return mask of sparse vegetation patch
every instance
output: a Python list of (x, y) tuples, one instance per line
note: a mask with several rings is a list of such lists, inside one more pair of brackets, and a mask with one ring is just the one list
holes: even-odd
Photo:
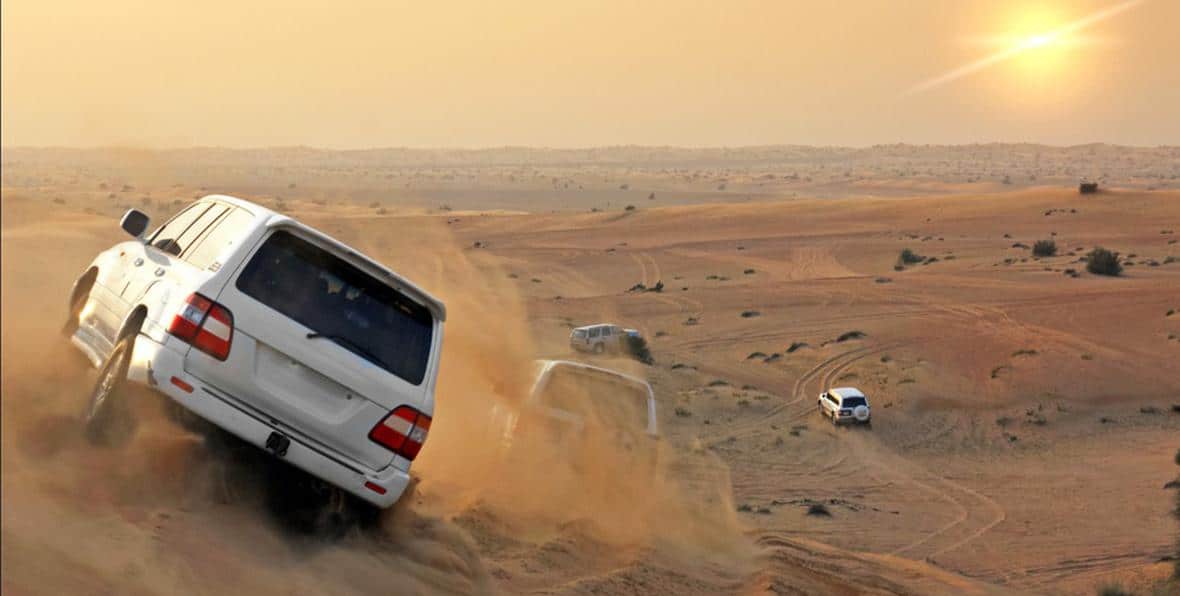
[(1057, 246), (1053, 240), (1039, 240), (1034, 243), (1033, 251), (1034, 256), (1041, 257), (1051, 257), (1056, 255), (1057, 251)]
[(1119, 276), (1123, 269), (1120, 259), (1119, 254), (1101, 247), (1096, 247), (1086, 255), (1087, 270), (1092, 274), (1110, 276)]

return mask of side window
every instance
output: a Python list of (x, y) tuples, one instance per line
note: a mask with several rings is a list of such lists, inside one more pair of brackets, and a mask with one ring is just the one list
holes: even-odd
[(230, 207), (220, 204), (213, 204), (203, 213), (177, 238), (177, 243), (181, 251), (180, 256), (187, 260), (187, 254), (211, 225), (221, 217)]
[(181, 251), (177, 239), (209, 207), (209, 203), (196, 203), (182, 211), (167, 222), (152, 235), (151, 246), (173, 256), (179, 255)]
[(232, 208), (229, 212), (216, 222), (196, 244), (190, 247), (184, 258), (199, 269), (207, 269), (232, 247), (238, 244), (247, 232), (253, 219), (251, 214), (239, 208)]
[(610, 327), (607, 327), (603, 328), (603, 335), (604, 337), (608, 337), (612, 334), (612, 330)]
[(599, 328), (595, 327), (596, 328), (591, 328), (589, 331), (589, 336), (592, 338), (596, 338), (600, 336), (600, 334), (601, 330)]

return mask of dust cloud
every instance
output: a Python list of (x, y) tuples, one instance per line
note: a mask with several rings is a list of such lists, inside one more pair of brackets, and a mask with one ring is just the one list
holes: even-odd
[[(220, 450), (216, 441), (181, 430), (164, 416), (160, 402), (146, 395), (136, 399), (137, 435), (125, 449), (95, 449), (83, 441), (78, 416), (94, 374), (58, 333), (68, 284), (96, 252), (118, 240), (114, 222), (85, 217), (56, 218), (34, 201), (6, 198), (3, 228), (3, 364), (2, 377), (4, 590), (12, 593), (100, 591), (127, 593), (253, 591), (307, 593), (485, 593), (557, 585), (570, 580), (570, 569), (604, 569), (637, 564), (654, 545), (680, 545), (671, 551), (686, 560), (724, 559), (724, 565), (739, 567), (753, 557), (727, 497), (728, 481), (721, 474), (699, 474), (693, 488), (671, 477), (675, 456), (656, 441), (651, 465), (636, 466), (627, 452), (610, 449), (606, 419), (591, 423), (586, 440), (556, 446), (524, 424), (510, 448), (504, 448), (502, 428), (493, 422), (508, 413), (528, 421), (526, 403), (538, 350), (530, 335), (526, 305), (492, 261), (458, 246), (443, 227), (413, 221), (376, 223), (340, 218), (331, 233), (404, 273), (445, 300), (449, 310), (432, 432), (413, 470), (420, 483), (370, 531), (355, 531), (336, 541), (294, 532), (270, 507), (287, 490), (271, 461), (254, 452)], [(556, 543), (573, 559), (559, 569), (547, 560)], [(539, 566), (538, 560), (552, 569), (521, 580), (515, 570)]]

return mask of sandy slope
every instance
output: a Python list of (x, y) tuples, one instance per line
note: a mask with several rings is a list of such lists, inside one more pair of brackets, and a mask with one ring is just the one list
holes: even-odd
[[(578, 214), (373, 215), (373, 211), (294, 202), (296, 214), (411, 276), (447, 299), (451, 315), (434, 433), (415, 470), (423, 477), (419, 492), (383, 522), (383, 532), (330, 544), (293, 537), (266, 514), (266, 483), (210, 454), (200, 438), (178, 433), (145, 404), (139, 437), (128, 452), (94, 452), (79, 441), (73, 420), (86, 380), (51, 336), (68, 284), (93, 253), (119, 239), (114, 221), (23, 193), (3, 199), (3, 588), (18, 593), (88, 590), (130, 592), (257, 590), (309, 593), (539, 591), (658, 593), (1085, 592), (1109, 578), (1144, 586), (1171, 571), (1157, 560), (1173, 551), (1175, 532), (1163, 483), (1172, 476), (1180, 417), (1168, 409), (1180, 400), (1180, 314), (1180, 277), (1179, 246), (1180, 196), (1170, 193), (1117, 192), (1092, 198), (1042, 189), (997, 195), (707, 205)], [(512, 466), (487, 455), (480, 425), (490, 403), (512, 404), (523, 381), (517, 373), (534, 356), (564, 356), (568, 326), (609, 319), (642, 329), (651, 338), (656, 367), (611, 359), (603, 363), (648, 376), (660, 398), (666, 458), (654, 485), (601, 452), (576, 469), (538, 455)], [(1021, 247), (1054, 234), (1061, 253), (1100, 244), (1136, 256), (1122, 279), (1063, 275), (1081, 253), (1037, 260)], [(871, 395), (876, 421), (872, 429), (834, 429), (814, 412), (817, 392), (831, 385), (856, 385)], [(896, 255), (905, 246), (939, 261), (894, 272)], [(659, 282), (664, 292), (627, 293), (629, 286)], [(825, 503), (830, 516), (806, 515), (809, 504)], [(864, 338), (832, 341), (854, 329)]]

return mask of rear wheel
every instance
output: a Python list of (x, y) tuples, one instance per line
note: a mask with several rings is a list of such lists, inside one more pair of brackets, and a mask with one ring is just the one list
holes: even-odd
[(597, 343), (594, 347), (594, 353), (600, 355), (604, 353), (605, 349), (605, 347), (603, 343)]
[(271, 513), (284, 528), (295, 533), (331, 540), (339, 539), (354, 530), (363, 531), (377, 527), (382, 510), (341, 489), (312, 476), (282, 461), (270, 460), (267, 477), (267, 505)]
[(137, 333), (129, 333), (117, 342), (110, 355), (101, 368), (97, 379), (90, 393), (83, 417), (86, 438), (91, 444), (106, 446), (118, 446), (126, 444), (134, 434), (136, 424), (131, 409), (126, 378)]

